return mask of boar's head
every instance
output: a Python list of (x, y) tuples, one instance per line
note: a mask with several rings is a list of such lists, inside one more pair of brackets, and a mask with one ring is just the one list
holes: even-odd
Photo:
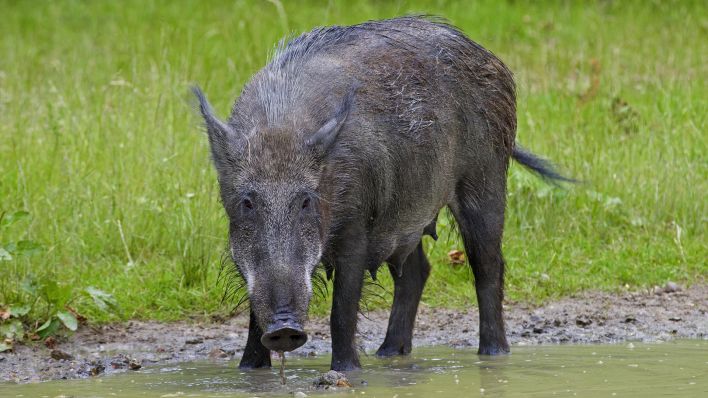
[(312, 278), (324, 249), (327, 225), (327, 205), (321, 196), (320, 178), (323, 172), (323, 161), (347, 118), (355, 90), (344, 96), (331, 114), (318, 123), (311, 119), (309, 132), (291, 124), (270, 125), (258, 123), (245, 127), (233, 119), (227, 122), (218, 120), (200, 89), (194, 88), (205, 123), (220, 187), (221, 199), (229, 220), (229, 249), (238, 271), (246, 282), (251, 308), (263, 333), (261, 341), (266, 348), (276, 351), (292, 351), (307, 342), (307, 336), (303, 329), (312, 292)]

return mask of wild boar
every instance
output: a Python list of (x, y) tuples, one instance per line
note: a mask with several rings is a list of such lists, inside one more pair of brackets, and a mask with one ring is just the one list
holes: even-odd
[(246, 84), (226, 122), (218, 119), (199, 88), (194, 89), (205, 122), (223, 203), (229, 222), (229, 248), (236, 267), (246, 281), (251, 311), (249, 336), (240, 366), (244, 368), (270, 366), (270, 351), (292, 351), (308, 341), (304, 328), (312, 291), (312, 274), (321, 263), (333, 277), (333, 300), (331, 316), (332, 370), (346, 370), (360, 367), (355, 341), (357, 314), (365, 273), (373, 273), (386, 262), (395, 282), (393, 303), (386, 338), (376, 354), (386, 356), (409, 353), (416, 312), (430, 268), (420, 239), (424, 233), (435, 236), (435, 218), (446, 205), (456, 219), (474, 275), (480, 314), (479, 353), (492, 355), (509, 352), (502, 315), (504, 262), (501, 247), (505, 211), (507, 171), (511, 157), (547, 178), (563, 179), (548, 162), (515, 146), (516, 122), (515, 85), (510, 71), (498, 58), (446, 22), (423, 17), (404, 17), (349, 26), (321, 27), (279, 45), (271, 61)]

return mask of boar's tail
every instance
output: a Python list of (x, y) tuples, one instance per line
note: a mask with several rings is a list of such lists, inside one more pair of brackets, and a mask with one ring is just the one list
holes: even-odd
[(567, 182), (574, 183), (578, 182), (577, 180), (563, 176), (555, 168), (551, 162), (524, 149), (517, 145), (515, 146), (512, 153), (512, 158), (544, 179), (553, 183), (562, 182)]

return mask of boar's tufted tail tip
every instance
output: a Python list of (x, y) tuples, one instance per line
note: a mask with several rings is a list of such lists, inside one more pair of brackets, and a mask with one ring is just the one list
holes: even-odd
[(199, 86), (195, 84), (190, 87), (190, 90), (196, 100), (195, 106), (202, 114), (207, 113), (212, 113), (211, 108), (203, 92)]
[(540, 176), (545, 180), (555, 184), (559, 182), (578, 183), (579, 181), (562, 175), (557, 171), (551, 162), (524, 149), (517, 145), (515, 145), (512, 155), (513, 159)]

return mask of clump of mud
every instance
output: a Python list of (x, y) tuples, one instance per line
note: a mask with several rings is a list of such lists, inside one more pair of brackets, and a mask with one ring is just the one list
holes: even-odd
[(352, 384), (348, 380), (344, 374), (333, 370), (327, 371), (329, 372), (324, 373), (317, 379), (313, 383), (314, 387), (318, 389), (326, 389), (348, 387), (352, 387)]

